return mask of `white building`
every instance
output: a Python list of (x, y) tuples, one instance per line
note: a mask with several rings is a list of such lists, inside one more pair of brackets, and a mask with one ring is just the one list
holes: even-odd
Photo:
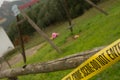
[(14, 49), (14, 47), (8, 36), (2, 27), (0, 27), (0, 57), (1, 57), (6, 53), (9, 51)]

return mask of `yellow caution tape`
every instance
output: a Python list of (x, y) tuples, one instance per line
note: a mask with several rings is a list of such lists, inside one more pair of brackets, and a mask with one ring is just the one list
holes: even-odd
[(116, 41), (107, 47), (97, 53), (91, 57), (79, 66), (69, 74), (62, 79), (63, 80), (87, 80), (92, 77), (104, 70), (107, 69), (107, 68), (115, 63), (120, 60), (120, 39)]

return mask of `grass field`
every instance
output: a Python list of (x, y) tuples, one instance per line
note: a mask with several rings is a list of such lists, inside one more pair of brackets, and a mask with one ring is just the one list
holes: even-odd
[[(88, 11), (83, 15), (75, 19), (73, 19), (74, 27), (74, 34), (77, 34), (81, 36), (77, 39), (73, 39), (72, 37), (74, 36), (71, 36), (69, 30), (67, 30), (68, 23), (66, 22), (62, 23), (58, 23), (49, 27), (44, 31), (49, 35), (49, 37), (52, 32), (57, 32), (60, 34), (59, 37), (52, 41), (64, 52), (62, 54), (58, 54), (48, 43), (45, 43), (45, 44), (42, 48), (38, 50), (38, 52), (31, 57), (29, 57), (27, 62), (28, 64), (40, 62), (47, 61), (63, 57), (69, 55), (79, 52), (89, 50), (95, 47), (104, 46), (104, 45), (108, 45), (114, 41), (120, 38), (120, 0), (110, 0), (98, 5), (101, 7), (109, 13), (108, 17), (102, 14), (98, 11), (93, 8)], [(73, 70), (64, 70), (66, 71), (62, 71), (47, 73), (30, 75), (19, 77), (19, 80), (60, 80), (70, 72)], [(120, 80), (119, 74), (120, 76), (120, 69), (119, 71), (120, 66), (120, 62), (117, 63), (101, 73), (97, 75), (91, 79), (89, 80)], [(41, 43), (38, 40), (42, 38), (37, 38), (40, 36), (35, 33), (37, 35), (31, 41), (28, 46), (31, 46), (32, 42), (38, 42), (36, 44)], [(20, 62), (19, 66), (21, 64)], [(35, 43), (33, 43), (34, 44), (35, 46)]]

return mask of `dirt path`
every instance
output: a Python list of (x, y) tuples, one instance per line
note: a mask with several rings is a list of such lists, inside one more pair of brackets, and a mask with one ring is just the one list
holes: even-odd
[[(39, 49), (46, 43), (42, 43), (42, 44), (36, 46), (29, 49), (24, 52), (26, 52), (26, 56), (29, 57), (36, 53), (38, 49)], [(12, 57), (9, 61), (10, 65), (14, 65), (14, 64), (19, 62), (23, 60), (23, 58), (21, 54), (22, 53), (18, 53), (18, 54)], [(1, 66), (0, 64), (1, 70), (7, 69), (5, 68), (9, 68), (9, 67), (6, 62), (3, 62)]]

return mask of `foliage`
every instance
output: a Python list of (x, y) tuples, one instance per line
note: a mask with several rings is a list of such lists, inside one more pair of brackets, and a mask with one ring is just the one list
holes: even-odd
[[(37, 4), (31, 7), (27, 10), (26, 11), (27, 13), (30, 17), (40, 28), (44, 30), (44, 29), (50, 25), (55, 23), (58, 22), (64, 21), (67, 20), (66, 13), (65, 14), (64, 4), (65, 6), (64, 0), (41, 0), (40, 3)], [(83, 14), (84, 12), (84, 11), (88, 10), (91, 6), (83, 0), (75, 0), (77, 1), (71, 0), (66, 0), (68, 4), (68, 7), (71, 17), (74, 18)], [(22, 25), (21, 23), (21, 27), (23, 35), (25, 34), (30, 35), (34, 32), (36, 31), (30, 26), (30, 25), (26, 20)], [(17, 35), (16, 33), (17, 33), (15, 25), (15, 24), (14, 22), (11, 26), (10, 24), (10, 30), (9, 28), (8, 33), (10, 37), (12, 40), (13, 42), (14, 40)], [(92, 0), (96, 3), (100, 1), (101, 0)], [(22, 20), (22, 17), (21, 18)]]
[(15, 23), (14, 23), (10, 25), (7, 31), (8, 35), (12, 41), (14, 40), (17, 35), (17, 28), (15, 27)]
[[(61, 24), (55, 25), (51, 26), (53, 27), (48, 27), (46, 32), (49, 34), (50, 33), (54, 31), (59, 32), (60, 34), (60, 36), (54, 40), (53, 41), (63, 50), (63, 54), (58, 54), (54, 49), (53, 50), (49, 44), (45, 44), (43, 47), (38, 50), (38, 52), (31, 57), (29, 57), (27, 62), (28, 64), (40, 62), (47, 61), (62, 57), (64, 56), (73, 54), (79, 52), (91, 49), (95, 47), (106, 45), (108, 45), (114, 41), (120, 38), (120, 22), (119, 24), (120, 17), (120, 13), (119, 8), (120, 10), (120, 4), (119, 6), (120, 1), (118, 0), (115, 1), (111, 0), (107, 2), (106, 2), (99, 6), (105, 7), (103, 8), (109, 12), (109, 14), (108, 16), (104, 16), (103, 14), (96, 12), (96, 10), (92, 9), (85, 13), (84, 15), (77, 18), (73, 20), (75, 24), (74, 27), (74, 34), (78, 34), (81, 36), (77, 39), (73, 39), (72, 37), (74, 36), (69, 35), (68, 31), (65, 29), (67, 25), (67, 23), (66, 22)], [(59, 80), (69, 73), (72, 70), (68, 70), (64, 71), (53, 72), (49, 73), (39, 74), (30, 75), (19, 77), (20, 80)], [(120, 64), (118, 61), (118, 63), (114, 65), (100, 74), (92, 78), (91, 80), (99, 80), (97, 79), (104, 80), (118, 80), (120, 79), (119, 74), (120, 76), (119, 66), (120, 68)], [(20, 66), (20, 65), (21, 64), (17, 65)]]

